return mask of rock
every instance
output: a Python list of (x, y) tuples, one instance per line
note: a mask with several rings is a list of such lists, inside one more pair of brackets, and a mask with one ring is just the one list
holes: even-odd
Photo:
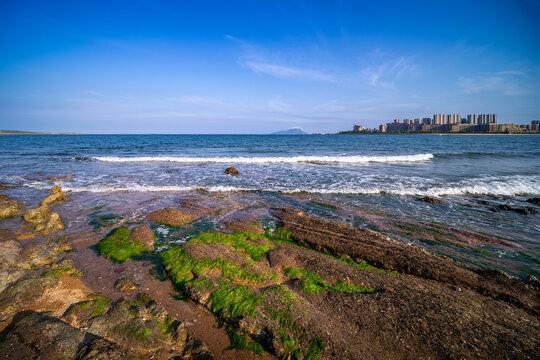
[(33, 311), (24, 311), (17, 314), (11, 323), (0, 334), (0, 341), (1, 347), (0, 359), (12, 360), (21, 359), (129, 359), (136, 359), (132, 354), (107, 340), (92, 334), (83, 332), (57, 318)]
[(225, 170), (225, 174), (234, 175), (239, 175), (240, 173), (236, 168), (232, 167), (229, 167)]
[(5, 218), (12, 217), (20, 215), (20, 208), (22, 207), (20, 203), (16, 200), (9, 197), (3, 194), (0, 194), (0, 220)]
[(64, 229), (64, 226), (60, 219), (59, 214), (51, 212), (50, 208), (46, 205), (43, 205), (38, 208), (27, 210), (23, 215), (25, 222), (33, 226), (35, 231), (43, 235), (48, 236), (53, 234)]
[(533, 207), (521, 208), (514, 208), (506, 204), (501, 204), (498, 206), (500, 210), (512, 211), (517, 213), (519, 214), (526, 215), (535, 214), (537, 213), (536, 209), (532, 208)]
[(526, 201), (528, 202), (536, 205), (540, 205), (540, 198), (536, 197), (535, 198), (531, 198)]
[(491, 203), (489, 201), (485, 200), (481, 200), (478, 202), (484, 205), (488, 205)]
[(67, 199), (63, 191), (62, 191), (60, 186), (57, 185), (52, 188), (51, 193), (48, 197), (44, 198), (40, 203), (40, 205), (49, 205), (56, 202), (63, 201), (67, 201)]
[(173, 208), (163, 208), (165, 209), (156, 210), (150, 213), (146, 218), (151, 221), (166, 225), (174, 226), (178, 226), (186, 224), (194, 220), (196, 216), (189, 212)]
[(434, 204), (438, 204), (442, 203), (442, 201), (438, 199), (432, 197), (426, 196), (423, 197), (418, 199), (418, 200)]
[(128, 278), (121, 278), (116, 282), (115, 287), (118, 290), (124, 292), (129, 292), (134, 290), (137, 288), (135, 284)]
[(234, 219), (229, 221), (224, 222), (224, 224), (229, 230), (235, 231), (248, 232), (258, 234), (263, 234), (266, 232), (259, 223), (253, 219)]
[(154, 248), (154, 242), (155, 236), (153, 232), (148, 226), (144, 225), (141, 225), (131, 229), (130, 235), (130, 239), (134, 241), (137, 241), (144, 244), (145, 245), (149, 248), (152, 249)]
[(50, 213), (51, 212), (49, 207), (45, 205), (34, 209), (27, 210), (23, 215), (25, 222), (35, 227), (39, 224), (44, 223), (47, 219)]

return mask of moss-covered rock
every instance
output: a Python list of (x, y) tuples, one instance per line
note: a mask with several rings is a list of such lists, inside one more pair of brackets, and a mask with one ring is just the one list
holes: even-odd
[(125, 227), (119, 227), (112, 232), (109, 236), (103, 239), (97, 244), (97, 248), (100, 254), (116, 262), (123, 262), (132, 257), (152, 250), (147, 246), (140, 242), (132, 240), (130, 236), (130, 231)]
[(152, 230), (148, 226), (144, 225), (139, 225), (130, 230), (130, 237), (132, 241), (139, 242), (146, 246), (150, 249), (154, 249), (154, 241), (156, 237)]

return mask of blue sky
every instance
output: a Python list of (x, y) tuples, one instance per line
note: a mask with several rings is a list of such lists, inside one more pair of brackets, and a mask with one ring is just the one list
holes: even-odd
[(540, 117), (540, 3), (534, 0), (512, 1), (218, 1), (50, 1), (0, 0), (0, 129), (96, 133), (266, 133), (298, 126), (309, 132), (332, 132), (352, 128), (353, 123), (373, 127), (396, 118), (431, 116), (435, 113), (497, 113), (501, 122), (527, 123)]

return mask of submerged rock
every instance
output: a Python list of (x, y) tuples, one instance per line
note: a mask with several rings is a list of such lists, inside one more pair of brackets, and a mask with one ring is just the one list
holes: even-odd
[(166, 225), (174, 226), (178, 226), (186, 224), (192, 221), (196, 218), (195, 215), (189, 212), (173, 208), (166, 208), (162, 209), (156, 210), (147, 215), (147, 219), (151, 221)]
[(236, 168), (232, 167), (229, 167), (225, 170), (225, 174), (234, 175), (239, 175), (240, 173)]
[(67, 199), (64, 193), (61, 189), (61, 187), (57, 185), (52, 188), (51, 193), (48, 197), (44, 198), (40, 203), (40, 205), (49, 205), (56, 202), (63, 201), (67, 201)]
[(423, 197), (418, 199), (418, 200), (434, 204), (438, 204), (442, 203), (442, 201), (436, 198), (431, 197), (427, 196), (425, 196)]
[(123, 278), (121, 279), (120, 279), (116, 282), (115, 287), (118, 290), (124, 292), (130, 292), (134, 290), (136, 290), (137, 286), (128, 278)]
[(130, 237), (132, 241), (136, 241), (141, 243), (147, 246), (148, 248), (153, 249), (154, 247), (154, 242), (155, 236), (153, 232), (148, 226), (144, 225), (141, 225), (131, 229), (130, 233)]
[(540, 198), (536, 197), (535, 198), (531, 198), (526, 201), (528, 202), (536, 205), (540, 205)]
[(511, 211), (515, 212), (519, 214), (526, 215), (535, 214), (537, 213), (536, 209), (532, 207), (522, 208), (515, 208), (510, 206), (506, 204), (500, 204), (498, 207), (500, 210)]
[(22, 207), (20, 203), (16, 200), (9, 197), (3, 194), (0, 194), (0, 220), (5, 218), (12, 217), (20, 215), (20, 208)]

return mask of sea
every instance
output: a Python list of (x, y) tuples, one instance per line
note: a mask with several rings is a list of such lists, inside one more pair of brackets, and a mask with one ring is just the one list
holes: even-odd
[[(270, 198), (283, 195), (311, 196), (321, 200), (384, 212), (390, 216), (446, 224), (458, 228), (510, 240), (520, 244), (521, 251), (502, 251), (497, 256), (522, 260), (514, 274), (540, 274), (540, 214), (523, 215), (512, 211), (497, 211), (499, 204), (522, 208), (535, 207), (528, 199), (540, 196), (540, 136), (482, 135), (389, 135), (92, 135), (32, 135), (0, 136), (0, 182), (10, 188), (4, 193), (22, 197), (42, 194), (51, 187), (51, 177), (73, 176), (58, 183), (67, 193), (108, 195), (134, 192), (143, 194), (199, 191), (214, 192), (251, 192)], [(417, 200), (424, 195), (442, 200), (442, 204), (431, 204)], [(241, 171), (239, 176), (225, 175), (224, 170), (231, 165)]]

